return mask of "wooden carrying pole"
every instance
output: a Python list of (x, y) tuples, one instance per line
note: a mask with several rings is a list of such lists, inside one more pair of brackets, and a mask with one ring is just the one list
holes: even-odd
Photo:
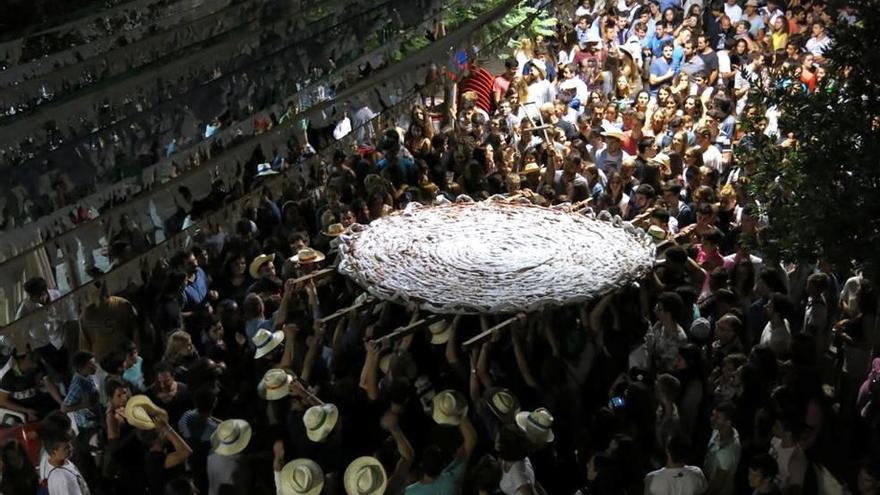
[(373, 303), (375, 299), (368, 297), (362, 301), (347, 307), (339, 310), (325, 317), (316, 320), (322, 324), (326, 324), (360, 308)]
[(517, 321), (517, 316), (513, 316), (491, 327), (468, 340), (461, 345), (466, 348), (478, 343), (482, 342), (492, 336), (496, 332), (509, 326)]
[(324, 268), (295, 279), (290, 283), (295, 284), (307, 281), (311, 279), (316, 279), (321, 278), (331, 273), (336, 273), (336, 268)]
[(411, 334), (425, 326), (430, 325), (442, 320), (444, 317), (437, 315), (433, 315), (426, 318), (422, 318), (414, 322), (402, 327), (396, 329), (390, 333), (381, 337), (371, 340), (377, 344), (381, 344), (387, 341), (390, 342)]

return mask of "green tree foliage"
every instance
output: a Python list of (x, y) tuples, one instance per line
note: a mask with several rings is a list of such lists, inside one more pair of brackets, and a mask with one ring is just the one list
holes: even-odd
[[(795, 71), (776, 75), (770, 86), (751, 96), (749, 102), (765, 107), (776, 107), (780, 111), (779, 140), (761, 140), (737, 150), (737, 160), (757, 166), (752, 177), (752, 193), (762, 202), (769, 220), (769, 227), (763, 234), (768, 252), (778, 259), (795, 262), (821, 259), (841, 268), (848, 267), (851, 260), (880, 260), (880, 48), (880, 0), (857, 0), (852, 2), (858, 22), (853, 26), (841, 21), (828, 29), (834, 45), (826, 54), (826, 75), (813, 93), (804, 92)], [(749, 119), (744, 119), (747, 131), (754, 123)]]

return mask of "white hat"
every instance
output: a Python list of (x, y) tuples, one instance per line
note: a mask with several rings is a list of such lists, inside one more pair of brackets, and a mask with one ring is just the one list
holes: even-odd
[(264, 163), (257, 164), (257, 172), (256, 176), (261, 176), (278, 174), (278, 171), (274, 170), (269, 162)]
[(263, 398), (271, 401), (280, 399), (289, 395), (289, 385), (293, 380), (293, 376), (285, 370), (278, 368), (273, 368), (266, 372), (258, 385), (258, 394)]
[(667, 236), (667, 232), (661, 227), (656, 225), (651, 225), (648, 229), (647, 234), (656, 245), (666, 240)]
[(553, 441), (555, 437), (551, 428), (553, 423), (553, 417), (547, 409), (543, 408), (539, 408), (531, 412), (526, 411), (516, 414), (515, 421), (518, 427), (525, 432), (527, 437), (535, 443), (548, 443)]
[(383, 495), (387, 482), (387, 477), (384, 469), (382, 465), (376, 458), (368, 456), (364, 456), (356, 459), (346, 468), (343, 478), (345, 491), (349, 495)]
[(434, 395), (432, 402), (433, 408), (432, 417), (436, 423), (446, 425), (459, 425), (464, 416), (466, 416), (468, 411), (468, 405), (466, 399), (460, 392), (453, 390), (446, 390)]
[(251, 427), (247, 421), (238, 419), (230, 419), (222, 422), (217, 428), (211, 436), (211, 442), (213, 451), (221, 455), (230, 456), (240, 453), (246, 448), (250, 440), (252, 433)]
[(339, 414), (336, 406), (328, 403), (310, 407), (303, 416), (303, 422), (305, 426), (307, 437), (314, 442), (320, 442), (326, 439), (332, 432), (338, 420)]
[(262, 328), (257, 331), (252, 340), (256, 348), (255, 359), (261, 358), (270, 352), (282, 342), (284, 341), (284, 333), (281, 331), (272, 332), (264, 328)]
[(617, 128), (608, 126), (608, 128), (601, 133), (602, 136), (607, 137), (615, 138), (622, 141), (626, 137), (623, 131)]
[(311, 248), (303, 248), (297, 252), (297, 254), (293, 256), (293, 260), (301, 264), (305, 264), (316, 263), (325, 260), (325, 255), (319, 251)]
[(143, 430), (154, 430), (156, 426), (152, 417), (160, 416), (164, 416), (167, 421), (168, 413), (154, 404), (152, 400), (146, 395), (136, 395), (128, 399), (125, 408), (125, 416), (128, 423), (136, 428)]
[(261, 254), (252, 260), (249, 266), (249, 272), (250, 276), (254, 279), (260, 279), (259, 270), (264, 264), (275, 259), (275, 254)]
[(593, 30), (589, 30), (586, 38), (585, 43), (601, 43), (602, 39), (601, 38), (597, 32)]
[(520, 405), (518, 400), (509, 389), (495, 387), (485, 390), (484, 399), (490, 411), (498, 418), (507, 422), (513, 419), (516, 414), (520, 412)]
[(444, 320), (440, 320), (427, 326), (431, 336), (431, 344), (439, 345), (444, 344), (448, 341), (451, 334), (450, 329), (450, 324)]
[(292, 461), (285, 465), (281, 471), (279, 477), (279, 490), (282, 495), (318, 495), (323, 488), (324, 482), (324, 476), (323, 471), (317, 463), (309, 459), (301, 458)]

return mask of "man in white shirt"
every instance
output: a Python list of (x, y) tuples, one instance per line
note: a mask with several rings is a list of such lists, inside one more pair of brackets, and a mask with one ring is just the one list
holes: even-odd
[(741, 454), (741, 445), (738, 433), (733, 426), (731, 419), (735, 412), (735, 407), (729, 403), (721, 403), (713, 409), (710, 419), (710, 424), (713, 430), (707, 449), (704, 466), (709, 485), (706, 494), (711, 495), (733, 495), (735, 484), (734, 480)]
[(825, 32), (825, 28), (821, 21), (817, 21), (812, 24), (812, 37), (807, 41), (806, 46), (807, 51), (813, 55), (815, 59), (821, 59), (824, 57), (824, 53), (830, 45), (831, 40)]
[(737, 0), (726, 0), (724, 7), (724, 12), (729, 18), (732, 24), (735, 24), (741, 20), (743, 11), (741, 7), (738, 5)]
[(667, 461), (664, 467), (647, 474), (644, 481), (645, 495), (699, 495), (704, 493), (708, 486), (705, 476), (699, 467), (686, 465), (685, 462), (689, 449), (687, 438), (680, 435), (674, 435), (669, 440), (666, 447)]
[(704, 165), (715, 170), (720, 174), (724, 172), (723, 168), (722, 155), (720, 151), (712, 142), (712, 132), (706, 127), (698, 129), (695, 134), (697, 144), (700, 148), (703, 156)]
[(49, 495), (90, 495), (89, 487), (77, 468), (69, 459), (72, 449), (72, 445), (69, 439), (51, 439), (44, 444), (48, 456), (45, 476), (46, 476), (48, 491)]

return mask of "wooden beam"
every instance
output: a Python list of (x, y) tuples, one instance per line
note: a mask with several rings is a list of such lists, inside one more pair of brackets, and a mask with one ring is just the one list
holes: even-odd
[(388, 334), (371, 341), (377, 344), (381, 344), (386, 341), (390, 342), (404, 337), (413, 333), (425, 326), (427, 326), (437, 322), (443, 320), (443, 317), (439, 315), (432, 315), (426, 318), (422, 318), (414, 322), (402, 327), (400, 327)]
[(322, 277), (328, 274), (336, 272), (336, 269), (331, 267), (318, 270), (298, 278), (294, 279), (292, 283), (295, 284), (308, 281), (308, 280)]
[(489, 338), (496, 332), (509, 326), (517, 321), (517, 316), (513, 316), (491, 327), (468, 340), (461, 345), (466, 348), (483, 341)]

